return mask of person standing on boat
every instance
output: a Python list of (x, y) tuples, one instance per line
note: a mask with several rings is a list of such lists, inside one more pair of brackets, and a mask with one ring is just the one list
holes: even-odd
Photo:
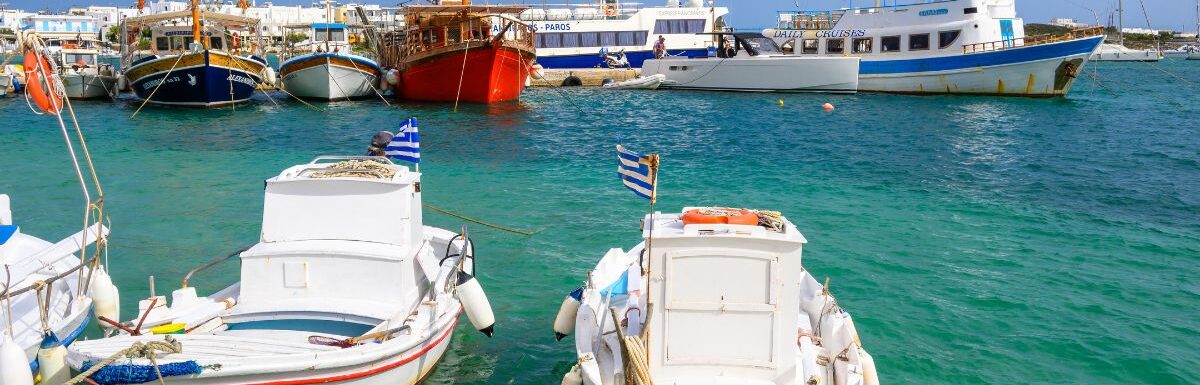
[(665, 36), (660, 35), (653, 48), (653, 53), (656, 59), (662, 59), (666, 55)]

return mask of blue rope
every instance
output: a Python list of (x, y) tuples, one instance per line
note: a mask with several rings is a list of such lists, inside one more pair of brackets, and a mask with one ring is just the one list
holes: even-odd
[[(153, 365), (138, 365), (126, 364), (124, 365), (107, 365), (89, 377), (101, 385), (136, 384), (144, 383), (159, 380)], [(164, 377), (197, 374), (201, 373), (202, 367), (194, 361), (186, 361), (158, 365), (159, 369)], [(82, 366), (81, 371), (87, 371), (95, 363), (87, 362)]]

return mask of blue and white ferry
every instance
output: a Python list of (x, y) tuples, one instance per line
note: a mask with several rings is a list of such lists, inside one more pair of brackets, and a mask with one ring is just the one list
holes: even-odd
[(622, 2), (618, 0), (597, 0), (587, 4), (560, 4), (528, 9), (520, 14), (520, 18), (536, 30), (537, 62), (547, 69), (593, 68), (605, 64), (601, 52), (624, 52), (631, 68), (640, 68), (644, 60), (653, 58), (653, 48), (659, 36), (664, 36), (668, 54), (673, 56), (708, 57), (708, 49), (715, 46), (712, 35), (697, 35), (723, 30), (728, 9), (723, 7), (705, 6), (702, 0), (668, 0), (665, 5), (656, 7), (643, 7), (639, 4)]
[(1104, 39), (1102, 29), (1080, 30), (1061, 35), (1043, 36), (1025, 36), (1023, 19), (1017, 17), (1014, 0), (944, 0), (922, 1), (908, 4), (885, 4), (879, 1), (872, 7), (819, 11), (788, 11), (779, 13), (779, 26), (763, 31), (785, 49), (797, 55), (855, 56), (861, 58), (859, 91), (915, 94), (969, 94), (1044, 97), (1065, 96), (1076, 77)]

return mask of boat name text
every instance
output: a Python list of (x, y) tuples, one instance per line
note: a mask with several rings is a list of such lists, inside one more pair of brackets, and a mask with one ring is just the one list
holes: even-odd
[(165, 79), (165, 82), (162, 78), (149, 81), (143, 83), (142, 88), (145, 90), (149, 90), (156, 87), (161, 83), (168, 83), (168, 84), (177, 82), (181, 80), (179, 76), (173, 76), (173, 77)]
[(943, 8), (941, 9), (925, 10), (919, 12), (919, 16), (926, 16), (945, 15), (949, 14), (948, 9)]
[(254, 80), (244, 76), (238, 75), (234, 75), (230, 74), (226, 80), (240, 83), (248, 85), (252, 87), (258, 86)]
[[(835, 38), (858, 37), (862, 37), (866, 36), (866, 30), (822, 30), (815, 32), (815, 38)], [(776, 30), (773, 36), (775, 38), (799, 38), (804, 37), (804, 30)]]

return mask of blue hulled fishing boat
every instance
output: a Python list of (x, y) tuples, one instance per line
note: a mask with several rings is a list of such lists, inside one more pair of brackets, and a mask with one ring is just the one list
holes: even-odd
[[(138, 98), (153, 104), (201, 107), (216, 107), (248, 100), (268, 71), (266, 60), (254, 54), (262, 45), (258, 43), (259, 21), (253, 18), (206, 11), (197, 0), (192, 0), (190, 10), (127, 18), (123, 23), (124, 39), (122, 58), (125, 77), (131, 89)], [(143, 47), (139, 40), (143, 29), (150, 30), (149, 47)]]

